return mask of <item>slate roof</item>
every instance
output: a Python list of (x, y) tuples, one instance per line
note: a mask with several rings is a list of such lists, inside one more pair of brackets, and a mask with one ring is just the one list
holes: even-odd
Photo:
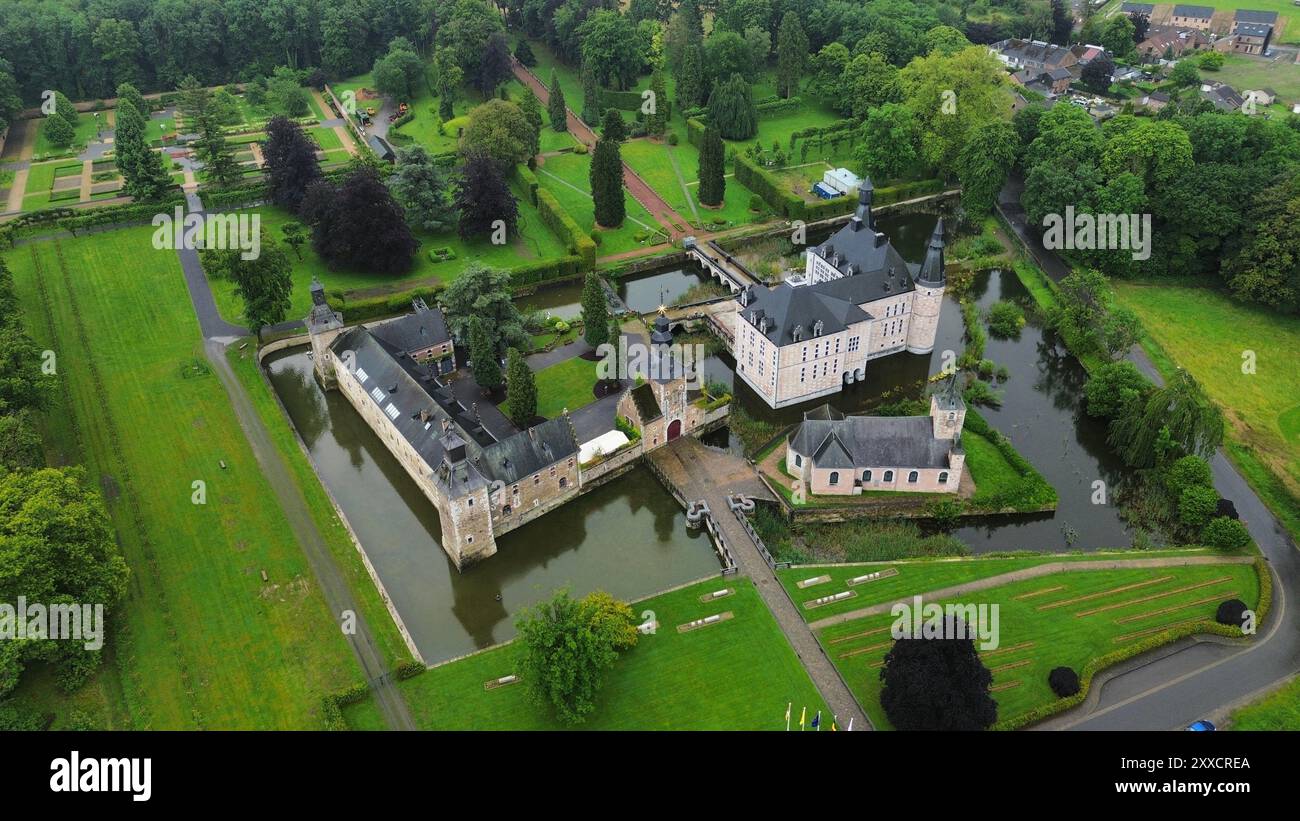
[(1221, 84), (1200, 92), (1202, 96), (1222, 111), (1228, 112), (1240, 110), (1244, 102), (1244, 98), (1228, 85)]
[(1024, 63), (1040, 65), (1044, 67), (1054, 67), (1067, 57), (1072, 55), (1071, 49), (1066, 47), (1039, 41), (1027, 41), (1016, 38), (1012, 38), (994, 43), (991, 47), (1006, 57)]
[(1254, 37), (1263, 39), (1269, 37), (1272, 30), (1272, 25), (1266, 24), (1239, 22), (1235, 26), (1234, 33), (1241, 36)]
[(817, 468), (893, 467), (898, 468), (943, 468), (949, 466), (949, 455), (954, 446), (954, 441), (934, 438), (932, 419), (928, 416), (888, 417), (849, 416), (839, 419), (822, 419), (806, 418), (790, 437), (790, 446), (796, 452), (810, 459)]
[(1124, 2), (1120, 8), (1121, 13), (1126, 14), (1139, 13), (1137, 14), (1151, 15), (1154, 9), (1154, 4), (1129, 2)]
[(631, 396), (643, 425), (662, 417), (662, 412), (653, 391), (651, 383), (642, 383), (631, 390)]
[[(330, 346), (336, 352), (351, 351), (357, 373), (366, 375), (362, 385), (370, 400), (377, 404), (429, 468), (430, 473), (454, 497), (499, 481), (509, 484), (577, 453), (579, 447), (569, 420), (560, 416), (498, 442), (427, 368), (412, 360), (405, 351), (381, 339), (373, 330), (363, 325), (343, 331)], [(444, 462), (446, 448), (463, 441), (466, 459), (448, 467)]]
[(1180, 4), (1174, 6), (1172, 14), (1177, 17), (1185, 17), (1197, 19), (1208, 19), (1212, 17), (1214, 12), (1214, 7), (1193, 5), (1184, 5)]
[(1276, 25), (1278, 17), (1278, 13), (1274, 11), (1262, 11), (1239, 9), (1235, 12), (1234, 21), (1239, 24), (1243, 23), (1260, 24), (1272, 26)]
[(421, 301), (416, 301), (414, 313), (409, 314), (371, 326), (372, 334), (396, 348), (408, 352), (421, 350), (448, 342), (451, 338), (444, 315), (439, 308), (429, 308)]

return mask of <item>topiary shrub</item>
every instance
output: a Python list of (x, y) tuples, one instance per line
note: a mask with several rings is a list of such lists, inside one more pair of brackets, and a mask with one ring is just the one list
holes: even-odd
[(1078, 675), (1071, 667), (1061, 666), (1051, 670), (1048, 677), (1049, 685), (1056, 695), (1063, 698), (1075, 695), (1080, 691), (1080, 680)]
[(1227, 517), (1219, 517), (1211, 520), (1202, 533), (1202, 539), (1205, 544), (1222, 550), (1229, 550), (1238, 549), (1247, 545), (1251, 539), (1249, 532), (1241, 522)]
[(1198, 529), (1202, 528), (1214, 517), (1219, 497), (1214, 488), (1197, 485), (1193, 485), (1184, 489), (1179, 497), (1178, 508), (1178, 516), (1181, 523), (1189, 528)]
[(668, 145), (677, 145), (679, 139), (677, 133), (670, 131), (666, 136), (666, 141)]
[(1247, 608), (1244, 602), (1238, 599), (1231, 599), (1221, 603), (1216, 612), (1216, 621), (1220, 624), (1238, 627), (1242, 626)]

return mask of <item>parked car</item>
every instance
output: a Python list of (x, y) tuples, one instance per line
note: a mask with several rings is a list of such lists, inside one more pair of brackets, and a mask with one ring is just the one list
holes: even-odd
[(1196, 731), (1200, 732), (1211, 731), (1215, 731), (1216, 729), (1215, 725), (1207, 720), (1197, 720), (1191, 724), (1185, 729), (1188, 731)]

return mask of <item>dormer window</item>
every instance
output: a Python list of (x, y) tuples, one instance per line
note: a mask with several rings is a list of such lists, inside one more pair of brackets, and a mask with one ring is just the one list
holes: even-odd
[(813, 337), (819, 337), (822, 335), (823, 327), (823, 323), (821, 319), (814, 321), (813, 328)]

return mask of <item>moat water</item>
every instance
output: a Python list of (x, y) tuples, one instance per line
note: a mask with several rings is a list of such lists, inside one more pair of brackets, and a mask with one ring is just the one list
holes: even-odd
[(317, 471), (350, 522), (426, 662), (434, 663), (512, 638), (517, 610), (549, 597), (556, 588), (566, 587), (576, 596), (601, 588), (622, 599), (641, 597), (721, 570), (708, 535), (687, 529), (684, 513), (647, 469), (640, 468), (499, 539), (497, 555), (459, 574), (440, 546), (440, 517), (381, 441), (337, 391), (323, 392), (314, 379), (306, 348), (295, 348), (266, 357), (265, 367), (273, 385), (308, 448)]
[[(684, 512), (646, 469), (641, 468), (498, 540), (498, 555), (459, 574), (441, 549), (438, 514), (375, 435), (337, 392), (322, 392), (313, 378), (305, 347), (269, 356), (267, 373), (309, 450), (318, 472), (346, 514), (425, 659), (432, 664), (512, 637), (514, 614), (565, 586), (578, 596), (599, 588), (626, 599), (644, 596), (720, 570), (708, 536), (686, 529)], [(975, 552), (1089, 550), (1127, 546), (1132, 540), (1114, 505), (1093, 505), (1093, 481), (1102, 480), (1112, 490), (1124, 468), (1105, 446), (1105, 427), (1085, 415), (1082, 408), (1083, 368), (1033, 316), (1033, 301), (1013, 272), (989, 271), (976, 276), (972, 294), (982, 312), (1001, 298), (1021, 303), (1030, 321), (1016, 340), (988, 339), (985, 355), (1010, 371), (1009, 380), (996, 386), (1004, 399), (1001, 408), (978, 408), (1055, 487), (1061, 497), (1055, 513), (980, 518), (953, 532)], [(942, 370), (944, 352), (964, 350), (964, 325), (957, 302), (949, 297), (944, 304), (934, 350), (930, 355), (898, 354), (870, 363), (866, 379), (828, 400), (846, 413), (868, 412), (883, 401), (922, 396), (927, 377)], [(696, 270), (674, 268), (620, 281), (618, 291), (632, 310), (650, 311), (704, 280)], [(725, 354), (707, 358), (704, 377), (733, 386), (737, 404), (756, 418), (787, 425), (826, 399), (773, 412), (734, 374), (734, 362)], [(906, 260), (920, 260), (937, 216), (921, 213), (879, 219)], [(564, 317), (579, 314), (581, 283), (570, 283), (520, 299), (521, 304)], [(709, 443), (741, 447), (725, 430), (710, 436)]]

